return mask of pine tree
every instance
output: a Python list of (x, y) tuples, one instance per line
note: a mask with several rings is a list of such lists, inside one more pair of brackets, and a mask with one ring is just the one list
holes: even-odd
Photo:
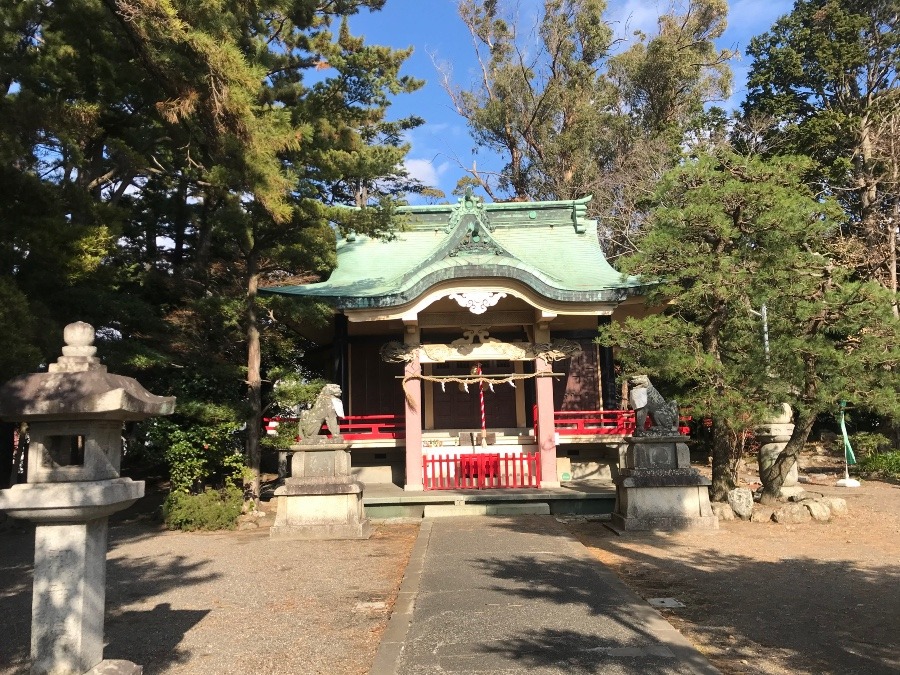
[(4, 30), (0, 69), (0, 162), (4, 239), (0, 269), (26, 296), (33, 312), (57, 328), (76, 318), (100, 326), (108, 356), (161, 392), (179, 394), (178, 432), (204, 428), (226, 445), (223, 429), (247, 422), (248, 498), (258, 499), (262, 395), (261, 353), (267, 350), (277, 364), (296, 363), (282, 334), (267, 348), (262, 331), (274, 325), (257, 298), (258, 287), (272, 276), (314, 277), (332, 266), (335, 228), (380, 234), (390, 229), (393, 204), (405, 191), (421, 188), (404, 172), (402, 133), (422, 122), (417, 118), (386, 120), (390, 97), (416, 89), (421, 83), (398, 72), (409, 51), (369, 45), (350, 34), (346, 18), (360, 10), (380, 10), (385, 0), (355, 0), (321, 4), (297, 0), (268, 0), (250, 5), (219, 0), (201, 3), (178, 0), (78, 0), (67, 4), (29, 0), (0, 8)]
[[(899, 324), (890, 314), (890, 302), (877, 284), (853, 279), (852, 270), (842, 266), (835, 252), (840, 238), (842, 212), (833, 200), (817, 198), (800, 180), (811, 164), (805, 158), (742, 156), (725, 148), (691, 158), (665, 176), (658, 189), (652, 218), (638, 243), (639, 251), (623, 261), (627, 270), (655, 283), (647, 299), (652, 304), (666, 304), (663, 313), (610, 328), (605, 338), (619, 347), (631, 368), (643, 368), (678, 387), (685, 403), (713, 421), (713, 499), (721, 500), (733, 485), (731, 450), (736, 441), (782, 402), (788, 402), (798, 412), (793, 436), (772, 470), (762, 476), (767, 499), (776, 494), (807, 438), (817, 414), (834, 409), (839, 400), (851, 400), (861, 407), (897, 415)], [(764, 353), (759, 322), (752, 311), (764, 303), (768, 307), (770, 352)]]
[(900, 89), (898, 62), (900, 55), (900, 7), (895, 0), (801, 0), (767, 32), (753, 39), (747, 51), (753, 60), (748, 80), (748, 95), (743, 107), (745, 117), (767, 121), (766, 139), (770, 153), (805, 154), (816, 160), (807, 177), (811, 184), (838, 199), (848, 213), (845, 246), (842, 255), (865, 278), (877, 280), (897, 295), (897, 225), (900, 206), (895, 137)]

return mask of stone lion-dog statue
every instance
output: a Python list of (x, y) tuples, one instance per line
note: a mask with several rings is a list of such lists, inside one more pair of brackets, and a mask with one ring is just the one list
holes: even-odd
[[(342, 438), (339, 431), (338, 417), (344, 417), (344, 411), (341, 399), (342, 391), (338, 385), (329, 383), (322, 388), (311, 408), (301, 413), (298, 426), (298, 434), (300, 442), (309, 443), (341, 442)], [(319, 436), (319, 432), (324, 422), (333, 439)]]
[[(629, 378), (629, 404), (635, 412), (636, 420), (635, 436), (644, 435), (658, 435), (677, 434), (679, 417), (678, 404), (674, 401), (667, 402), (651, 383), (647, 375), (636, 375)], [(651, 427), (645, 428), (648, 415), (651, 421)]]

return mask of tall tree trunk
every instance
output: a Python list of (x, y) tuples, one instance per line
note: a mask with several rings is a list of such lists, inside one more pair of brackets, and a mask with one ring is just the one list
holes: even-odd
[(15, 455), (15, 433), (16, 427), (15, 423), (7, 422), (0, 422), (0, 489), (9, 487), (11, 483), (12, 472), (18, 468), (14, 469), (13, 462)]
[(182, 277), (185, 240), (189, 223), (188, 190), (188, 184), (186, 178), (182, 175), (179, 180), (174, 199), (173, 237), (174, 243), (171, 261), (173, 273), (177, 278)]
[[(735, 487), (731, 470), (731, 445), (733, 436), (730, 432), (729, 426), (723, 420), (713, 419), (712, 479), (710, 498), (714, 501), (725, 501), (729, 491)], [(701, 342), (705, 351), (709, 354), (713, 355), (717, 362), (721, 363), (721, 357), (718, 347), (718, 340), (719, 332), (726, 319), (727, 311), (725, 303), (719, 300), (716, 308), (708, 321), (703, 327), (701, 335)], [(722, 392), (722, 385), (720, 381), (717, 390)], [(721, 241), (719, 248), (721, 253)]]
[(247, 373), (248, 396), (250, 407), (250, 416), (247, 422), (247, 461), (250, 473), (244, 484), (245, 502), (252, 501), (259, 506), (261, 484), (260, 475), (261, 454), (260, 441), (260, 429), (262, 413), (262, 394), (260, 339), (257, 314), (257, 299), (259, 276), (257, 256), (255, 252), (251, 252), (248, 258), (247, 319), (248, 364)]
[[(798, 415), (793, 432), (786, 446), (768, 469), (761, 469), (760, 477), (763, 487), (759, 503), (770, 504), (778, 500), (779, 493), (788, 474), (793, 467), (808, 438), (816, 417), (815, 405), (807, 405)], [(809, 354), (804, 357), (805, 381), (803, 391), (803, 399), (807, 402), (816, 402), (817, 390), (817, 361), (815, 357)], [(808, 334), (813, 334), (811, 330)]]
[(788, 443), (775, 460), (767, 469), (761, 469), (760, 477), (763, 487), (759, 503), (770, 504), (778, 500), (780, 491), (786, 478), (796, 462), (800, 453), (807, 441), (816, 417), (815, 412), (807, 411), (798, 415), (798, 419)]
[(895, 318), (900, 318), (900, 307), (898, 307), (898, 268), (897, 251), (898, 247), (897, 234), (897, 228), (900, 227), (900, 195), (894, 196), (892, 217), (889, 222), (889, 244), (890, 288), (892, 292), (892, 310)]
[(731, 447), (732, 437), (726, 424), (718, 420), (713, 420), (712, 476), (712, 483), (710, 497), (712, 501), (726, 501), (727, 493), (735, 487), (731, 467)]

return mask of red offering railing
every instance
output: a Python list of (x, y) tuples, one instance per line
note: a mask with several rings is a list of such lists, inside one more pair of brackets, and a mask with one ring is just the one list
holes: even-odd
[(562, 435), (627, 435), (633, 433), (635, 426), (635, 416), (634, 411), (618, 410), (596, 410), (592, 411), (554, 411), (554, 424), (556, 432)]
[[(582, 435), (631, 435), (635, 428), (635, 413), (630, 410), (595, 410), (591, 411), (554, 411), (554, 424), (556, 432), (561, 436)], [(372, 415), (348, 416), (339, 421), (340, 431), (346, 440), (393, 440), (405, 438), (405, 419), (403, 415), (386, 414)], [(273, 436), (279, 424), (296, 425), (297, 418), (275, 417), (277, 418), (264, 418), (266, 432)], [(679, 431), (683, 434), (689, 434), (687, 423), (692, 417), (682, 416)], [(328, 435), (327, 428), (323, 425), (320, 433)], [(534, 415), (537, 420), (537, 410), (535, 406)]]
[[(379, 439), (396, 439), (405, 437), (405, 419), (402, 415), (387, 414), (377, 415), (349, 416), (341, 419), (339, 425), (341, 434), (348, 440)], [(324, 426), (323, 431), (327, 432)]]
[(540, 484), (540, 453), (472, 453), (457, 455), (423, 455), (424, 490), (430, 490), (486, 489), (495, 488), (538, 488)]
[[(562, 436), (569, 435), (629, 435), (635, 432), (635, 414), (633, 410), (597, 410), (593, 411), (554, 411), (554, 424), (556, 432)], [(687, 435), (690, 431), (687, 423), (692, 419), (688, 416), (680, 416), (679, 433)]]
[[(349, 416), (339, 419), (340, 434), (347, 440), (358, 440), (401, 439), (405, 437), (405, 420), (403, 416), (390, 414), (375, 415)], [(277, 427), (281, 424), (296, 425), (298, 420), (294, 418), (275, 417), (277, 418), (264, 418), (265, 429), (268, 434), (274, 434)], [(328, 435), (327, 427), (323, 424), (320, 433)]]

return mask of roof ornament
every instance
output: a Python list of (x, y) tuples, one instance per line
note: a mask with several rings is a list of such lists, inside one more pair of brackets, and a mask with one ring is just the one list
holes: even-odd
[(482, 198), (475, 195), (471, 186), (467, 186), (463, 197), (460, 197), (457, 204), (452, 207), (452, 211), (445, 232), (449, 234), (455, 230), (464, 217), (468, 216), (469, 225), (475, 224), (483, 228), (489, 232), (493, 232), (494, 228), (490, 222), (484, 202)]
[(497, 304), (500, 300), (508, 295), (504, 292), (470, 291), (461, 293), (452, 293), (448, 297), (454, 300), (462, 307), (469, 310), (472, 314), (482, 314), (486, 312), (488, 308)]
[(455, 257), (461, 254), (486, 255), (500, 255), (504, 252), (486, 236), (479, 223), (471, 221), (466, 225), (466, 231), (459, 243), (446, 255), (449, 257)]

